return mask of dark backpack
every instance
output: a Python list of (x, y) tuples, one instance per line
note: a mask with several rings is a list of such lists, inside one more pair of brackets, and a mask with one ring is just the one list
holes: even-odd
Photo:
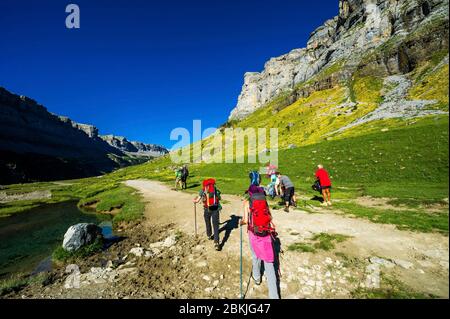
[(274, 229), (269, 225), (272, 219), (267, 201), (264, 193), (255, 193), (251, 195), (250, 202), (249, 230), (257, 236), (264, 237), (270, 234)]
[(185, 167), (183, 167), (181, 171), (181, 176), (182, 180), (186, 180), (189, 175), (188, 169)]
[(251, 171), (249, 175), (251, 183), (251, 185), (254, 185), (259, 186), (261, 181), (261, 179), (260, 175), (258, 171)]
[(322, 188), (321, 187), (319, 180), (316, 180), (312, 186), (312, 189), (321, 193)]

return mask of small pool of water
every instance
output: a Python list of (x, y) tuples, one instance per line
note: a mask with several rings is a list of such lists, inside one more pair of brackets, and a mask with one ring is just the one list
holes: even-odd
[(102, 227), (104, 236), (108, 238), (113, 236), (110, 216), (83, 212), (77, 208), (76, 201), (67, 202), (47, 205), (0, 219), (0, 278), (4, 278), (16, 273), (27, 272), (38, 272), (42, 270), (48, 270), (51, 266), (51, 255), (54, 249), (61, 244), (65, 233), (69, 226), (83, 222), (95, 223)]

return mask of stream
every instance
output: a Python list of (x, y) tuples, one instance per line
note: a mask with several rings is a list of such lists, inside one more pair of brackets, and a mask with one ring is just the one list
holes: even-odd
[(112, 225), (110, 216), (91, 213), (85, 213), (78, 209), (76, 201), (70, 201), (61, 203), (46, 205), (0, 219), (0, 278), (6, 278), (18, 273), (30, 273), (43, 271), (51, 269), (51, 256), (54, 249), (62, 243), (65, 232), (72, 225), (83, 222), (94, 223), (102, 227), (104, 236), (110, 236), (112, 233)]

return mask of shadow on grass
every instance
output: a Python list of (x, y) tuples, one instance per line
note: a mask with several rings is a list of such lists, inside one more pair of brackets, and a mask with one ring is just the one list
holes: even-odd
[(309, 200), (315, 201), (319, 201), (317, 202), (323, 203), (323, 197), (322, 197), (315, 195)]
[(193, 183), (195, 184), (191, 184), (186, 187), (186, 189), (190, 189), (199, 187), (200, 186), (202, 185), (199, 183)]

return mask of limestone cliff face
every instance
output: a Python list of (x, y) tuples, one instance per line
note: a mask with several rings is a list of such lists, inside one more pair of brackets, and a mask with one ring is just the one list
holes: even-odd
[(76, 178), (95, 175), (110, 171), (118, 167), (129, 165), (127, 159), (131, 154), (143, 159), (136, 159), (134, 163), (165, 154), (167, 150), (161, 146), (152, 146), (144, 144), (142, 153), (139, 148), (130, 143), (131, 150), (125, 150), (122, 146), (107, 142), (99, 136), (98, 130), (95, 126), (77, 123), (66, 117), (62, 117), (48, 112), (46, 108), (30, 98), (13, 94), (3, 88), (0, 88), (0, 184), (8, 183)]
[[(228, 120), (242, 119), (270, 101), (282, 92), (294, 89), (298, 84), (306, 82), (321, 71), (336, 62), (345, 60), (346, 66), (350, 69), (358, 64), (363, 53), (379, 46), (391, 39), (404, 37), (424, 23), (439, 16), (448, 15), (448, 0), (339, 0), (339, 12), (337, 16), (329, 20), (312, 32), (305, 48), (293, 50), (284, 55), (270, 59), (265, 65), (263, 72), (249, 72), (244, 75), (244, 83), (236, 106), (231, 112)], [(398, 58), (389, 66), (391, 74), (400, 73), (405, 71)], [(329, 84), (323, 83), (316, 83), (319, 89)], [(341, 77), (350, 76), (351, 71), (346, 75), (344, 71)]]
[(124, 152), (131, 154), (144, 156), (157, 157), (167, 154), (168, 150), (164, 147), (158, 145), (152, 144), (148, 144), (140, 142), (132, 141), (128, 141), (125, 137), (110, 135), (99, 136), (102, 139), (110, 145)]
[(86, 134), (91, 138), (97, 138), (98, 136), (98, 128), (92, 125), (73, 122), (72, 120), (67, 117), (63, 116), (58, 116), (58, 117), (62, 122), (67, 123), (73, 127), (74, 128), (84, 132)]
[(152, 144), (148, 144), (140, 142), (132, 141), (133, 146), (137, 149), (137, 153), (140, 154), (146, 154), (153, 157), (158, 157), (166, 154), (169, 152), (166, 148), (159, 145)]

